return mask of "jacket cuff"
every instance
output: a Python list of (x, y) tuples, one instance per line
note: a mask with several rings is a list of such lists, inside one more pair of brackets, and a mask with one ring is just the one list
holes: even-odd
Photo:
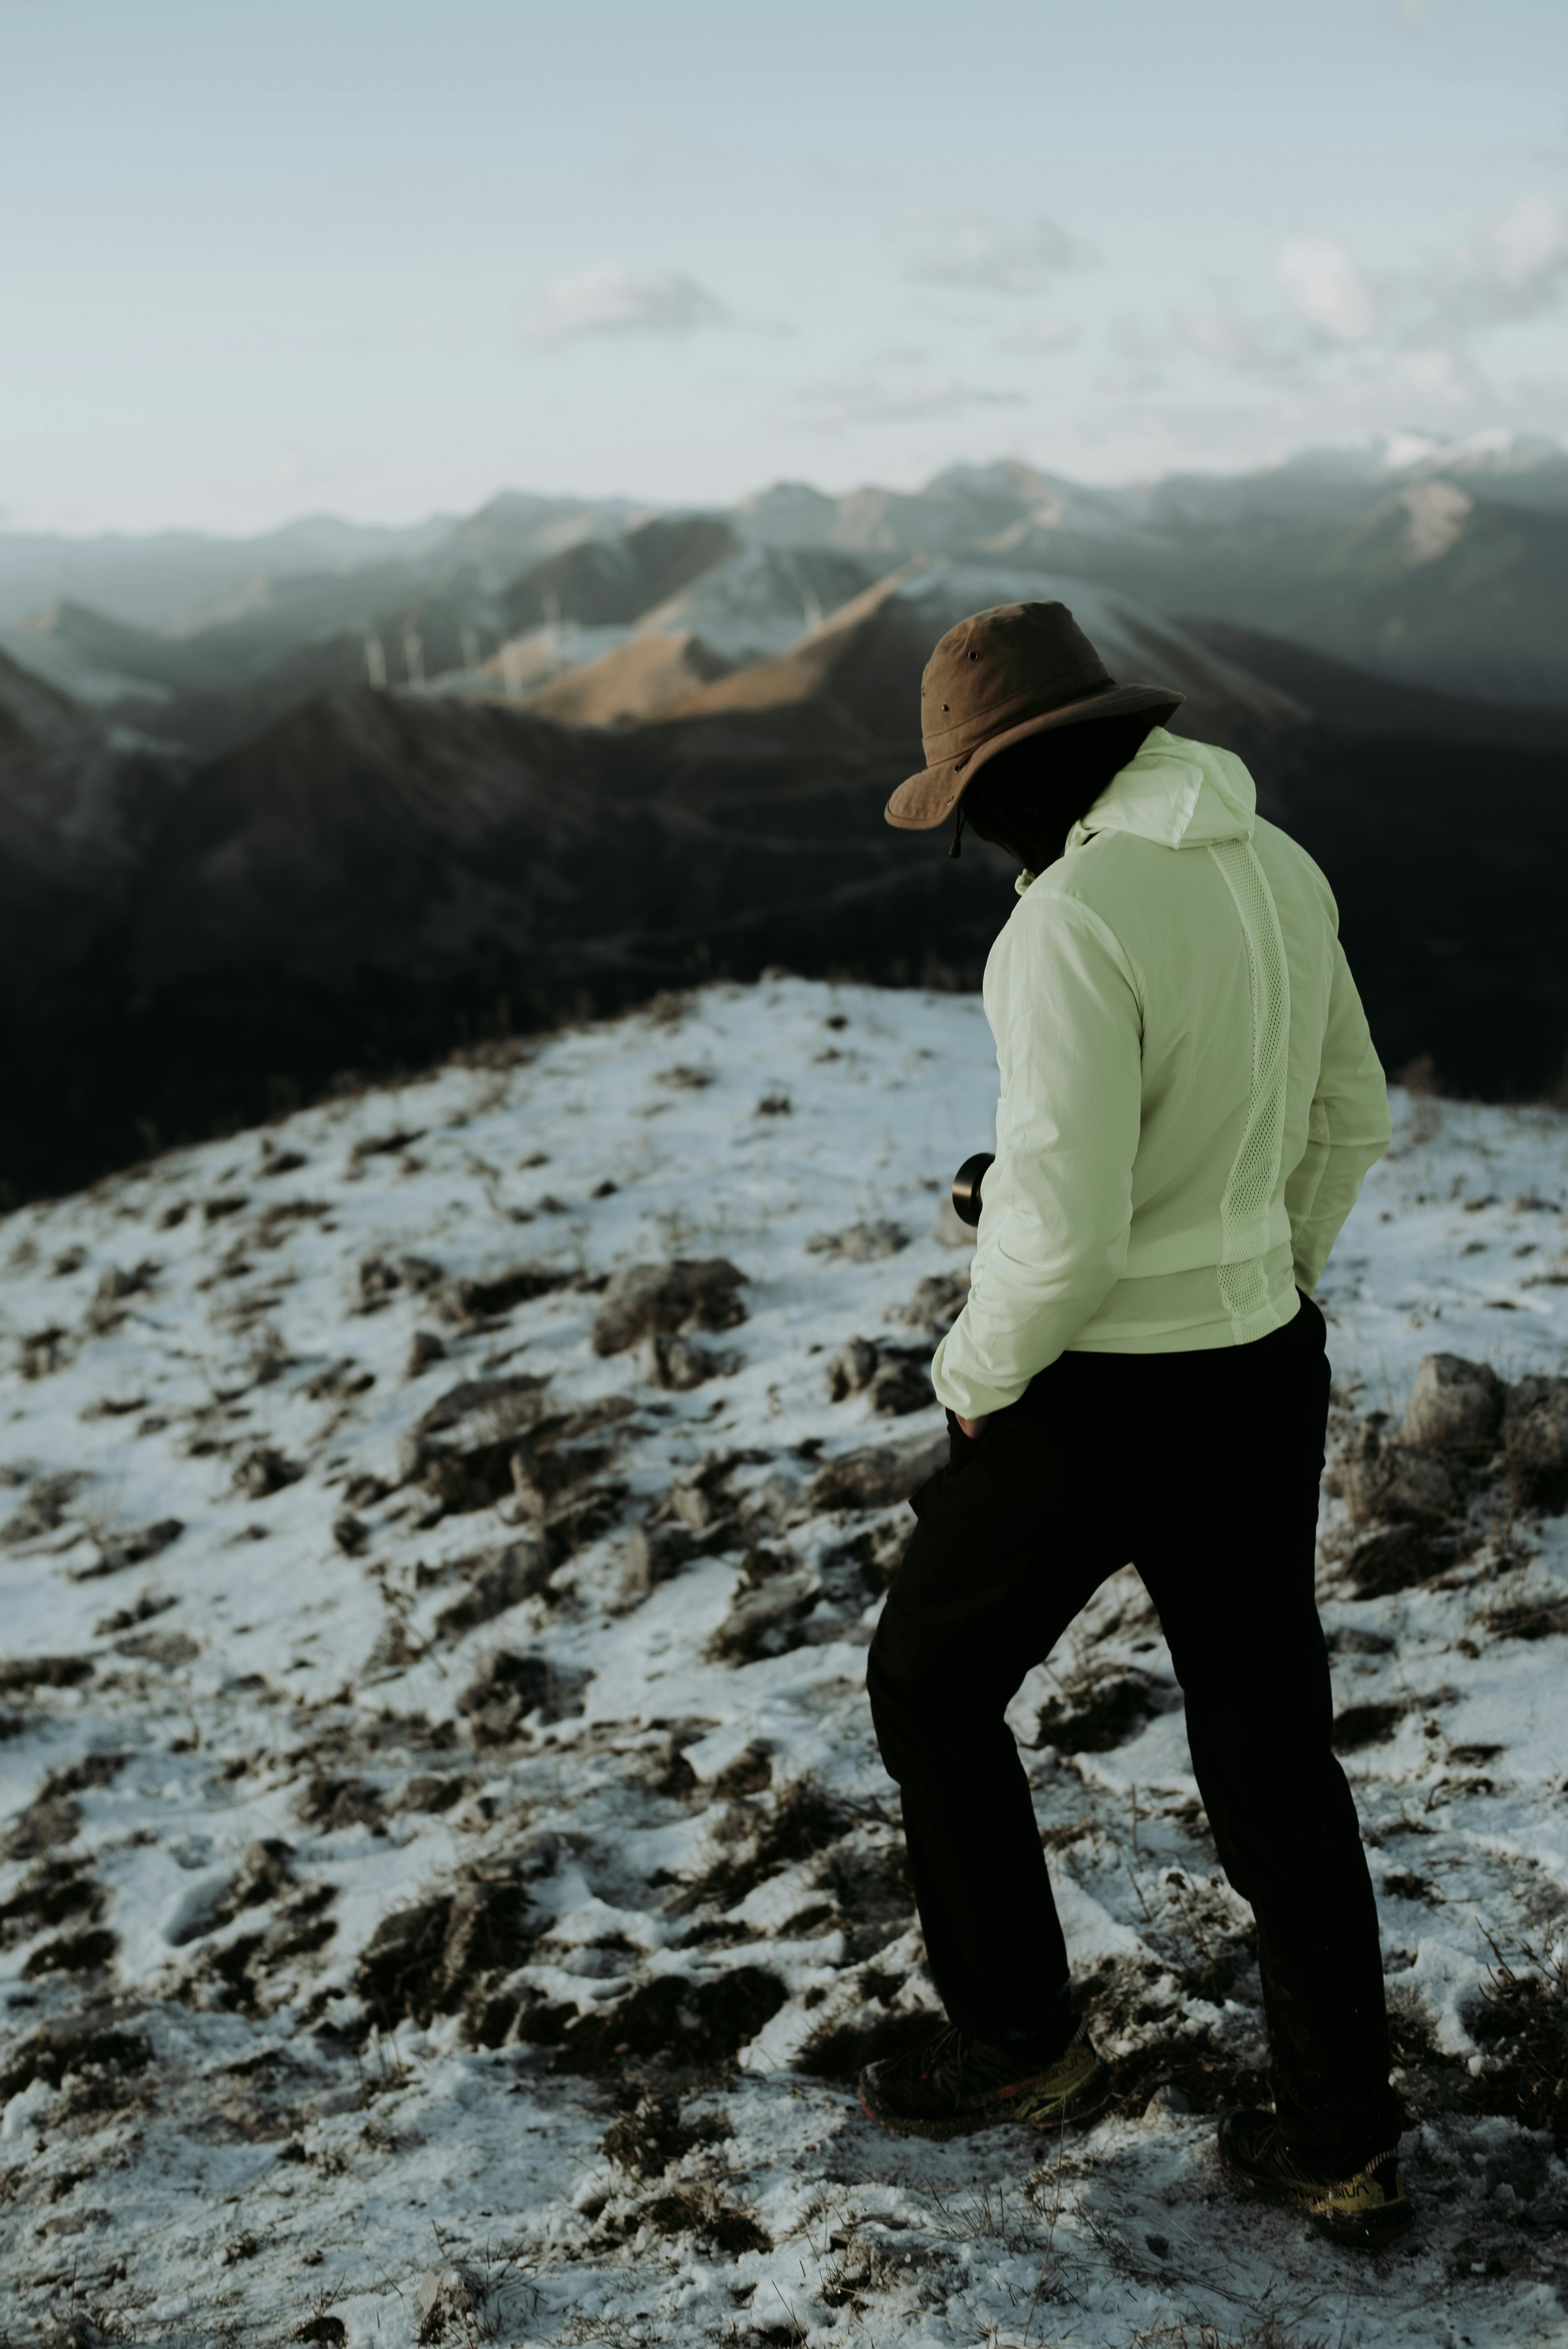
[(973, 1419), (986, 1417), (1009, 1407), (1027, 1390), (1028, 1379), (1010, 1387), (995, 1387), (967, 1372), (961, 1361), (950, 1362), (946, 1358), (952, 1332), (938, 1348), (932, 1365), (932, 1381), (939, 1402), (960, 1417)]

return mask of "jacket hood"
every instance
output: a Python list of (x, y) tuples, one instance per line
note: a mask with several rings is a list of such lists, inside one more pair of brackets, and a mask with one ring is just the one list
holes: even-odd
[(1175, 736), (1157, 724), (1131, 761), (1119, 771), (1068, 837), (1068, 849), (1079, 847), (1099, 832), (1128, 832), (1171, 849), (1193, 848), (1252, 836), (1257, 799), (1253, 780), (1243, 761), (1226, 749)]

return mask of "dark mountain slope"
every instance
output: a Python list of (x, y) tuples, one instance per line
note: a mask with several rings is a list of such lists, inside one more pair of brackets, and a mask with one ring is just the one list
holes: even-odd
[(946, 957), (974, 984), (1006, 896), (1006, 874), (981, 855), (954, 872), (937, 851), (917, 866), (880, 819), (903, 762), (841, 714), (813, 707), (601, 734), (565, 730), (511, 709), (363, 693), (331, 697), (177, 784), (144, 848), (135, 897), (106, 891), (97, 923), (46, 990), (6, 968), (11, 1082), (0, 1127), (0, 1172), (17, 1193), (68, 1185), (163, 1142), (251, 1121), (317, 1091), (339, 1071), (417, 1065), (472, 1035), (634, 1002), (655, 989), (730, 971), (745, 978), (774, 960), (903, 979)]
[(719, 562), (738, 552), (740, 542), (729, 521), (719, 515), (690, 515), (653, 520), (616, 539), (590, 539), (531, 566), (514, 579), (503, 593), (502, 603), (509, 626), (519, 631), (562, 618), (591, 626), (631, 623)]
[(45, 740), (74, 739), (91, 728), (92, 720), (67, 695), (0, 651), (0, 756)]
[(1568, 703), (1568, 516), (1476, 501), (1454, 484), (1430, 481), (1400, 492), (1367, 513), (1329, 519), (1252, 513), (1224, 527), (1140, 535), (1051, 526), (1033, 528), (1016, 543), (1016, 560), (1068, 570), (1181, 616), (1193, 615), (1292, 638), (1341, 661), (1475, 698)]
[(1445, 1089), (1485, 1099), (1536, 1098), (1568, 1082), (1568, 927), (1563, 917), (1563, 874), (1568, 870), (1568, 755), (1387, 736), (1351, 735), (1312, 727), (1283, 741), (1260, 779), (1262, 805), (1315, 855), (1336, 890), (1344, 936), (1381, 1057), (1391, 1071), (1429, 1055)]
[(135, 681), (151, 688), (161, 696), (222, 688), (240, 681), (244, 670), (220, 644), (215, 649), (211, 636), (189, 644), (118, 620), (85, 604), (67, 599), (29, 618), (12, 641), (36, 653), (40, 661), (70, 666), (85, 673)]
[(1080, 580), (1020, 573), (999, 565), (913, 562), (861, 594), (787, 652), (722, 678), (677, 705), (671, 717), (701, 717), (734, 710), (782, 709), (813, 702), (832, 708), (899, 751), (909, 768), (921, 764), (920, 681), (932, 647), (944, 630), (970, 611), (1009, 600), (1052, 596), (1068, 602), (1116, 678), (1166, 681), (1189, 697), (1176, 721), (1179, 730), (1200, 735), (1219, 732), (1243, 745), (1268, 740), (1305, 715), (1291, 699), (1162, 617)]
[(1427, 685), (1405, 684), (1315, 651), (1297, 642), (1224, 622), (1187, 619), (1184, 632), (1289, 696), (1326, 726), (1346, 732), (1362, 732), (1489, 745), (1493, 750), (1509, 745), (1551, 751), (1568, 742), (1568, 707), (1472, 699)]
[[(0, 983), (9, 1085), (0, 1108), (0, 1174), (17, 1191), (61, 1187), (164, 1142), (252, 1121), (321, 1090), (341, 1071), (382, 1071), (430, 1060), (467, 1039), (635, 1002), (659, 988), (779, 964), (884, 980), (974, 984), (1012, 902), (1010, 868), (976, 842), (953, 864), (942, 836), (895, 834), (881, 820), (886, 794), (917, 758), (915, 683), (950, 595), (963, 610), (993, 598), (998, 574), (942, 567), (881, 586), (783, 657), (716, 681), (660, 722), (606, 729), (557, 725), (523, 708), (355, 690), (330, 694), (195, 771), (80, 730), (47, 744), (29, 732), (0, 762)], [(1116, 669), (1193, 687), (1181, 724), (1241, 749), (1257, 773), (1264, 809), (1301, 838), (1327, 871), (1380, 1049), (1391, 1068), (1428, 1052), (1455, 1088), (1494, 1096), (1536, 1092), (1558, 1080), (1568, 1038), (1568, 968), (1559, 897), (1568, 843), (1568, 763), (1560, 753), (1331, 729), (1218, 649), (1102, 592), (1073, 588)]]

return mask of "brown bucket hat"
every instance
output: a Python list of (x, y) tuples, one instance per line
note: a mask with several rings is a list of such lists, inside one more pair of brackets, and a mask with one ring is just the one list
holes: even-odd
[(969, 616), (943, 636), (924, 669), (922, 684), (922, 732), (927, 767), (901, 784), (885, 806), (886, 822), (900, 828), (930, 829), (943, 823), (986, 761), (1013, 744), (1047, 730), (1147, 711), (1160, 719), (1172, 714), (1185, 698), (1174, 689), (1150, 685), (1117, 685), (1064, 604), (1051, 601), (1003, 605)]

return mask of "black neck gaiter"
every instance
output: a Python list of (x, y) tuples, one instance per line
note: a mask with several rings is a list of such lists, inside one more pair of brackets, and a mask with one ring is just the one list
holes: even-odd
[(1030, 872), (1041, 872), (1062, 854), (1070, 828), (1086, 813), (1115, 774), (1133, 758), (1157, 720), (1145, 714), (1083, 723), (1036, 735), (1002, 752), (985, 765), (964, 795), (962, 805), (968, 824), (980, 837), (1005, 849)]

